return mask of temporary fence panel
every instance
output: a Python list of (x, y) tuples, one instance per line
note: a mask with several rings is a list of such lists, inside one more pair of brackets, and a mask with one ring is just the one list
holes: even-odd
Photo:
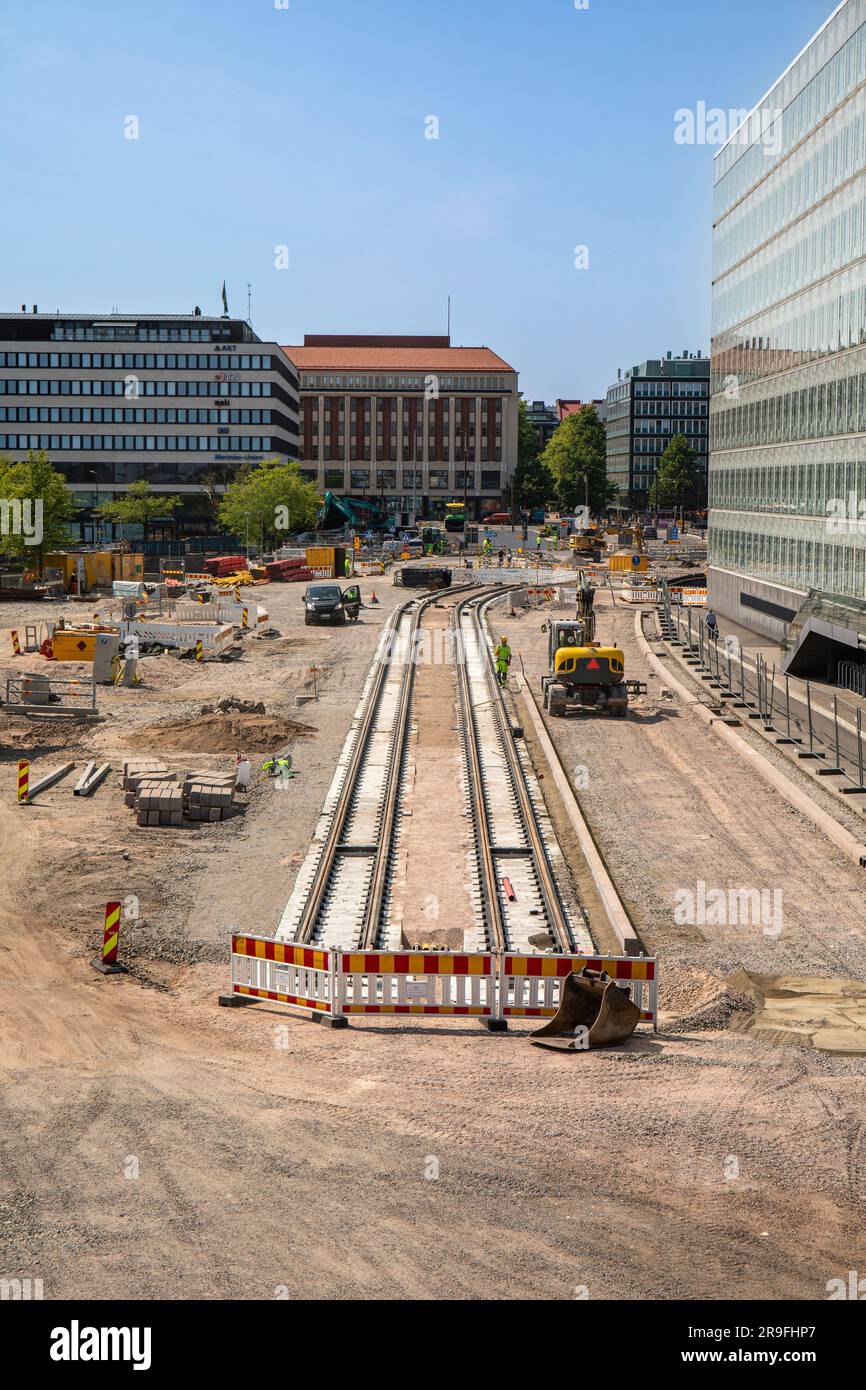
[(502, 959), (499, 980), (499, 1008), (501, 1017), (551, 1017), (557, 1012), (561, 995), (561, 982), (564, 977), (587, 968), (596, 971), (604, 971), (619, 984), (628, 984), (631, 997), (641, 1012), (641, 1022), (657, 1023), (657, 1005), (656, 959), (648, 957), (608, 957), (557, 955), (520, 956), (506, 953)]
[(334, 1013), (353, 1014), (412, 1014), (462, 1016), (494, 1016), (496, 976), (493, 955), (405, 952), (339, 952), (337, 958), (337, 980), (338, 1002)]
[(329, 1014), (333, 1011), (334, 989), (333, 957), (329, 951), (262, 938), (232, 935), (232, 994), (267, 1000), (295, 1008)]

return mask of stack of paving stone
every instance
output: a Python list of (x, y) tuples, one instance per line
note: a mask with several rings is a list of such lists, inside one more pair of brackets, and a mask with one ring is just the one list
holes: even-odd
[(220, 821), (233, 803), (236, 778), (235, 772), (219, 773), (203, 771), (190, 773), (185, 779), (183, 785), (184, 807), (188, 818), (193, 821)]
[(222, 820), (233, 804), (236, 781), (236, 772), (188, 771), (170, 771), (163, 763), (141, 760), (131, 760), (123, 763), (123, 786), (126, 805), (136, 811), (139, 826), (180, 826), (186, 820), (197, 822), (213, 822)]

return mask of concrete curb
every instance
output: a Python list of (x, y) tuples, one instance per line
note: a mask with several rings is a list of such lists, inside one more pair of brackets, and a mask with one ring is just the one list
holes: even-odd
[(860, 867), (866, 867), (866, 845), (841, 825), (809, 796), (793, 784), (789, 778), (732, 728), (722, 722), (654, 655), (642, 630), (642, 609), (635, 611), (635, 634), (639, 648), (650, 666), (693, 712), (790, 803), (804, 815), (840, 849)]
[(609, 923), (625, 955), (634, 957), (643, 953), (644, 948), (628, 917), (582, 813), (566, 773), (539, 711), (534, 697), (524, 677), (518, 673), (517, 682), (537, 737), (545, 754), (562, 801), (589, 868)]

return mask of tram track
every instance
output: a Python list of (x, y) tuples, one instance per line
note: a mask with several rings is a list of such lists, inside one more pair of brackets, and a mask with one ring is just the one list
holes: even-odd
[(494, 670), (483, 618), (487, 605), (506, 593), (508, 586), (462, 586), (405, 601), (389, 617), (309, 853), (277, 931), (277, 939), (350, 950), (394, 949), (401, 944), (400, 920), (391, 920), (391, 889), (398, 857), (399, 826), (411, 799), (411, 777), (405, 776), (413, 716), (413, 695), (425, 611), (456, 598), (451, 619), (451, 648), (454, 660), (457, 731), (463, 759), (464, 786), (473, 839), (472, 894), (476, 923), (471, 949), (569, 952), (589, 944), (582, 922), (576, 933), (550, 861), (558, 853), (526, 751), (518, 745)]

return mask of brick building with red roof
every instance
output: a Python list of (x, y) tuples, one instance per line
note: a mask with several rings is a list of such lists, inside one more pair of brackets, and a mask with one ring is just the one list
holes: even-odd
[(517, 461), (517, 371), (488, 347), (454, 347), (448, 336), (307, 335), (302, 345), (285, 345), (284, 352), (297, 369), (300, 383), (300, 457), (302, 472), (321, 489), (344, 495), (379, 497), (402, 525), (418, 516), (442, 518), (448, 504), (466, 500), (471, 518), (500, 510), (507, 502), (509, 482)]

